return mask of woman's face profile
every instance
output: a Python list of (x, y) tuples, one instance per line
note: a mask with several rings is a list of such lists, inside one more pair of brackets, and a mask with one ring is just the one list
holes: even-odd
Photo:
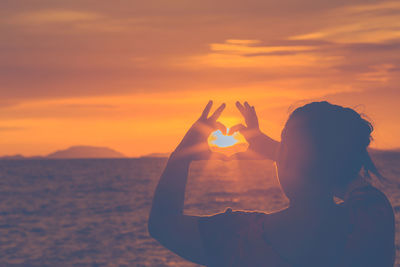
[(291, 199), (310, 193), (308, 189), (310, 186), (308, 181), (310, 181), (309, 177), (313, 171), (313, 157), (310, 142), (307, 141), (308, 138), (303, 135), (293, 133), (291, 133), (281, 140), (279, 148), (276, 163), (276, 170), (279, 182), (283, 190), (288, 198)]
[(296, 193), (296, 187), (298, 187), (298, 181), (296, 181), (296, 172), (293, 161), (293, 159), (291, 163), (288, 155), (289, 151), (287, 145), (282, 141), (279, 147), (278, 154), (276, 165), (276, 169), (278, 180), (284, 192), (289, 199), (293, 198)]

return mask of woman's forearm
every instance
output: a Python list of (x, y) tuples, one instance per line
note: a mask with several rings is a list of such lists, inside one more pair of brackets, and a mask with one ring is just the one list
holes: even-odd
[(184, 199), (185, 191), (189, 168), (190, 160), (179, 158), (173, 153), (169, 159), (156, 188), (150, 213), (149, 224), (157, 224), (157, 222), (165, 223), (183, 214)]
[(250, 149), (263, 156), (264, 157), (273, 161), (276, 161), (277, 153), (279, 149), (280, 142), (279, 142), (260, 132), (259, 134), (253, 136), (249, 141), (250, 145), (249, 149)]

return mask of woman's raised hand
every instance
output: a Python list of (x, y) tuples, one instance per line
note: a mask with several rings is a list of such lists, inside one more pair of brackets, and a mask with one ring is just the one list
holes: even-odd
[(236, 106), (244, 118), (247, 126), (245, 126), (242, 124), (238, 124), (230, 128), (228, 134), (231, 135), (236, 132), (239, 131), (246, 139), (249, 143), (250, 147), (252, 145), (251, 141), (256, 137), (262, 134), (259, 128), (258, 118), (255, 110), (254, 106), (250, 106), (246, 100), (243, 105), (238, 101), (237, 100), (236, 105)]
[(279, 146), (279, 142), (274, 140), (268, 136), (262, 133), (259, 128), (259, 124), (257, 115), (254, 106), (250, 106), (246, 101), (243, 105), (237, 100), (236, 106), (244, 118), (246, 125), (240, 124), (234, 126), (229, 129), (229, 135), (231, 135), (237, 131), (241, 133), (245, 138), (249, 144), (248, 150), (244, 152), (240, 152), (233, 155), (232, 157), (238, 159), (265, 159), (276, 160), (277, 151)]
[(181, 159), (194, 160), (200, 160), (209, 159), (213, 153), (214, 154), (213, 158), (220, 159), (226, 159), (226, 156), (220, 153), (212, 152), (211, 151), (208, 144), (208, 138), (211, 133), (216, 130), (221, 130), (222, 134), (226, 134), (226, 127), (221, 123), (217, 121), (221, 114), (225, 108), (225, 103), (221, 104), (214, 112), (210, 117), (209, 115), (213, 102), (210, 100), (203, 111), (200, 117), (191, 127), (187, 132), (182, 140), (178, 146), (175, 150), (172, 155), (176, 157)]

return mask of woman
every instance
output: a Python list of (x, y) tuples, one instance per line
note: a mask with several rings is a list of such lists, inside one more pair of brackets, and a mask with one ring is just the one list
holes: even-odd
[[(167, 248), (186, 259), (199, 264), (210, 266), (394, 266), (394, 217), (391, 205), (384, 194), (366, 182), (359, 174), (362, 167), (366, 173), (378, 173), (366, 151), (371, 139), (372, 125), (353, 110), (325, 102), (313, 102), (297, 109), (290, 115), (282, 132), (280, 143), (268, 137), (260, 131), (255, 109), (247, 103), (235, 103), (245, 120), (246, 125), (236, 125), (230, 129), (229, 134), (240, 131), (249, 143), (249, 151), (235, 155), (237, 159), (254, 157), (270, 159), (276, 162), (277, 172), (280, 184), (290, 203), (288, 208), (270, 214), (227, 210), (223, 213), (205, 217), (184, 215), (183, 210), (185, 187), (191, 160), (207, 159), (215, 155), (209, 150), (207, 139), (211, 132), (217, 129), (226, 132), (225, 126), (216, 121), (225, 107), (223, 103), (212, 115), (208, 117), (212, 104), (210, 100), (198, 121), (193, 124), (169, 159), (156, 190), (149, 220), (149, 233)], [(345, 201), (339, 205), (334, 202), (333, 196), (341, 197)]]

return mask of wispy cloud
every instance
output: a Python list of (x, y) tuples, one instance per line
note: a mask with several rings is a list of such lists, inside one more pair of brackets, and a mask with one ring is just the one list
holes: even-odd
[(96, 13), (89, 12), (85, 12), (73, 10), (64, 10), (60, 9), (60, 10), (55, 9), (53, 10), (44, 10), (28, 12), (14, 16), (11, 20), (16, 23), (27, 24), (42, 24), (65, 23), (71, 23), (87, 21), (92, 21), (102, 19), (105, 17)]
[(181, 61), (174, 61), (173, 64), (182, 64), (183, 67), (191, 68), (208, 67), (233, 68), (257, 68), (265, 70), (274, 68), (274, 70), (291, 67), (310, 67), (318, 65), (320, 69), (332, 64), (339, 58), (331, 57), (320, 58), (314, 53), (309, 53), (319, 48), (314, 45), (262, 45), (260, 40), (227, 40), (223, 43), (213, 43), (209, 45), (210, 51), (203, 55), (191, 56)]
[(128, 18), (123, 19), (111, 17), (102, 13), (96, 12), (91, 12), (69, 9), (43, 9), (41, 10), (37, 10), (19, 13), (2, 19), (3, 22), (10, 25), (17, 26), (26, 30), (38, 32), (53, 32), (57, 30), (59, 31), (61, 26), (64, 34), (74, 34), (85, 32), (111, 32), (109, 33), (126, 31), (131, 26), (136, 24), (140, 21)]
[(396, 70), (396, 66), (392, 64), (383, 64), (379, 65), (371, 66), (369, 71), (362, 73), (359, 75), (359, 79), (363, 81), (378, 82), (387, 82), (393, 74), (395, 75), (398, 73), (394, 73)]
[(331, 19), (331, 26), (326, 27), (319, 30), (304, 34), (292, 36), (290, 39), (295, 40), (299, 40), (320, 39), (343, 43), (353, 43), (357, 42), (372, 43), (379, 43), (400, 38), (400, 2), (382, 2), (371, 4), (366, 4), (350, 6), (335, 9), (327, 14), (327, 20)]
[(266, 46), (260, 45), (258, 44), (262, 42), (258, 40), (236, 40), (233, 43), (232, 40), (226, 40), (225, 43), (214, 43), (210, 44), (211, 51), (219, 53), (240, 55), (265, 54), (281, 53), (290, 52), (297, 52), (295, 53), (309, 51), (315, 49), (315, 46), (270, 46), (272, 45)]

